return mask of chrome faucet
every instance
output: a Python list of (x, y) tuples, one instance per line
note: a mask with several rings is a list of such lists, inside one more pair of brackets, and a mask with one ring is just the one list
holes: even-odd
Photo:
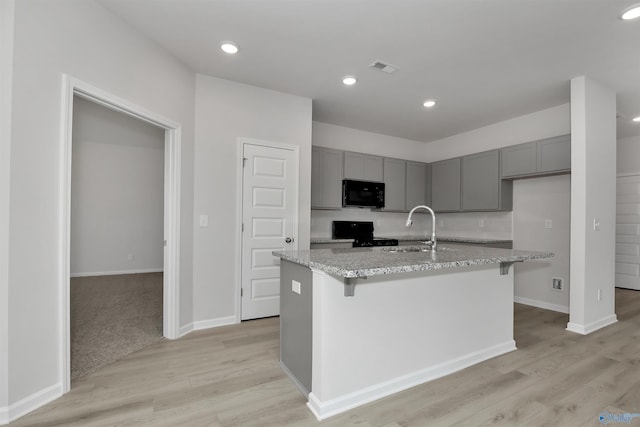
[(432, 221), (432, 230), (431, 239), (432, 245), (431, 250), (434, 251), (436, 250), (436, 225), (435, 214), (433, 210), (429, 207), (425, 205), (418, 205), (411, 209), (408, 216), (406, 223), (406, 227), (410, 227), (413, 223), (412, 218), (413, 213), (418, 209), (424, 209), (428, 211), (431, 215)]

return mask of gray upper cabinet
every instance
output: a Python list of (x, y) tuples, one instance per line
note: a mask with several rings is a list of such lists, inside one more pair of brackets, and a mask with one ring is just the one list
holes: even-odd
[(444, 212), (460, 211), (461, 207), (461, 158), (455, 158), (433, 163), (431, 168), (432, 190), (432, 207), (435, 211)]
[(431, 166), (430, 164), (408, 161), (406, 163), (406, 209), (407, 211), (418, 205), (431, 205)]
[(317, 147), (312, 147), (312, 164), (311, 195), (311, 207), (317, 209), (340, 209), (342, 206), (342, 188), (343, 166), (344, 162), (343, 157), (343, 151)]
[(537, 142), (537, 171), (543, 173), (568, 171), (571, 167), (571, 140), (570, 135), (563, 135), (563, 136), (542, 140)]
[(500, 174), (500, 150), (493, 150), (463, 157), (462, 162), (461, 207), (463, 211), (477, 211), (510, 210), (512, 207), (511, 187), (513, 182), (507, 181), (502, 181)]
[(532, 176), (557, 173), (569, 172), (571, 167), (571, 139), (570, 134), (560, 136), (504, 148), (501, 150), (502, 156), (501, 166), (503, 178), (508, 178)]
[(370, 181), (383, 182), (384, 178), (383, 169), (383, 157), (371, 155), (361, 153), (345, 152), (344, 155), (344, 179), (352, 179)]
[(388, 158), (384, 158), (383, 163), (383, 168), (385, 188), (385, 210), (402, 211), (406, 211), (406, 193), (407, 183), (406, 178), (407, 162), (404, 160)]
[(535, 142), (502, 148), (502, 176), (505, 177), (518, 176), (532, 174), (536, 172), (537, 156), (537, 147)]

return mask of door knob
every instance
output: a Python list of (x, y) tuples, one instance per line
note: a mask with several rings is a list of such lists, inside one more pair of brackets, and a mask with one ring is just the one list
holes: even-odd
[(286, 243), (292, 243), (294, 239), (289, 237), (288, 236), (285, 240)]

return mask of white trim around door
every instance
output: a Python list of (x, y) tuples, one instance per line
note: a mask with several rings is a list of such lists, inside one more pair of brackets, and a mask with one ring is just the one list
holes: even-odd
[(59, 368), (63, 394), (70, 391), (70, 218), (72, 146), (73, 96), (78, 96), (124, 114), (161, 128), (165, 130), (164, 215), (164, 237), (165, 241), (163, 291), (163, 335), (172, 340), (179, 336), (180, 208), (181, 125), (147, 110), (137, 105), (68, 75), (63, 75), (62, 96), (60, 180), (59, 269), (60, 273), (58, 283), (59, 293), (59, 343), (60, 341)]

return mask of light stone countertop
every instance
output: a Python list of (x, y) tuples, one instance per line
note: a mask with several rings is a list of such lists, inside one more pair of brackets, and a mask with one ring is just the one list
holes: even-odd
[(494, 264), (549, 258), (553, 257), (554, 253), (464, 245), (457, 244), (453, 245), (440, 245), (434, 255), (431, 251), (423, 252), (390, 252), (391, 247), (324, 249), (289, 251), (274, 251), (273, 255), (292, 262), (344, 278), (352, 278), (421, 271), (425, 271), (477, 265)]
[[(480, 244), (503, 243), (509, 243), (513, 241), (509, 239), (477, 238), (469, 237), (438, 236), (436, 237), (437, 242), (464, 243), (476, 243)], [(402, 241), (413, 241), (417, 242), (422, 241), (429, 240), (430, 236), (414, 236), (375, 236), (376, 238), (395, 239)], [(311, 237), (310, 242), (312, 244), (335, 243), (346, 243), (353, 242), (353, 239), (335, 239), (320, 237)]]

